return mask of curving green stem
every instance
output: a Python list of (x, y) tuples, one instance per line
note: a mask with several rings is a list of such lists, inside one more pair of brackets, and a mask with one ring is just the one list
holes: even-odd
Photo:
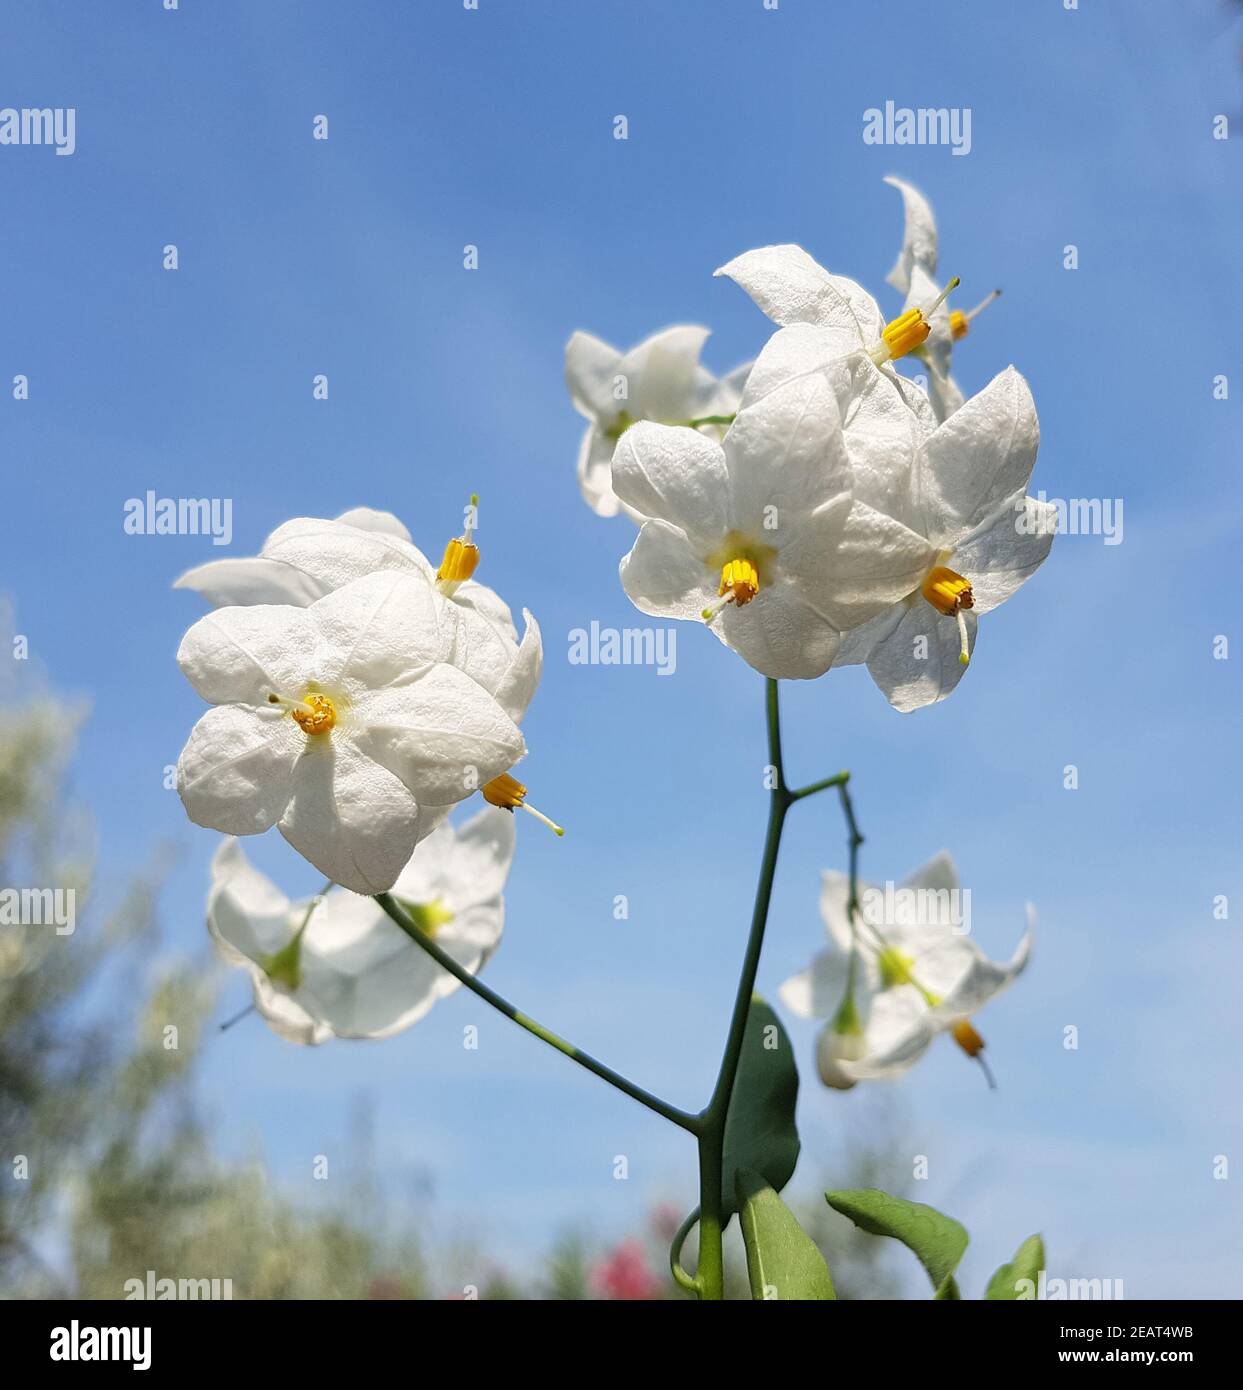
[(750, 929), (723, 1056), (711, 1100), (700, 1118), (702, 1127), (699, 1138), (700, 1202), (699, 1256), (696, 1279), (701, 1299), (723, 1299), (722, 1196), (725, 1124), (742, 1054), (744, 1034), (760, 959), (785, 816), (797, 796), (786, 788), (782, 758), (778, 682), (770, 677), (766, 681), (766, 718), (770, 767), (773, 773), (768, 822)]
[(481, 982), (416, 925), (388, 892), (375, 895), (375, 901), (410, 939), (469, 990), (522, 1028), (649, 1109), (689, 1132), (699, 1134), (699, 1118), (683, 1111), (647, 1091), (523, 1013), (505, 998)]

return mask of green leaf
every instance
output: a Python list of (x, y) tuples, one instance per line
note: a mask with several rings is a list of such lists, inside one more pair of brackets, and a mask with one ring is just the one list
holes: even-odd
[(836, 1295), (829, 1269), (820, 1251), (770, 1185), (758, 1173), (743, 1169), (735, 1175), (735, 1188), (752, 1295), (755, 1300), (834, 1300)]
[(1020, 1300), (1016, 1286), (1020, 1280), (1029, 1280), (1033, 1286), (1038, 1284), (1040, 1272), (1045, 1268), (1045, 1252), (1042, 1238), (1038, 1233), (1023, 1241), (1012, 1262), (1000, 1266), (990, 1279), (985, 1296), (985, 1300)]
[(961, 1224), (931, 1207), (892, 1196), (876, 1189), (867, 1188), (826, 1193), (826, 1199), (835, 1210), (851, 1219), (857, 1227), (872, 1234), (892, 1237), (902, 1242), (917, 1256), (931, 1279), (935, 1299), (956, 1300), (960, 1296), (953, 1276), (968, 1243), (968, 1234)]
[(801, 1148), (794, 1117), (799, 1081), (792, 1044), (775, 1011), (758, 995), (754, 995), (748, 1012), (739, 1067), (724, 1131), (722, 1213), (725, 1223), (737, 1208), (735, 1185), (738, 1171), (747, 1169), (759, 1174), (778, 1193), (792, 1177)]

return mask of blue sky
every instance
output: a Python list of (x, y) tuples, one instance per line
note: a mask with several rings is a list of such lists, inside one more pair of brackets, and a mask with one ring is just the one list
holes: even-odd
[[(181, 570), (223, 553), (204, 538), (126, 536), (123, 503), (144, 493), (233, 499), (233, 554), (251, 554), (281, 520), (366, 504), (397, 511), (431, 552), (456, 529), (466, 493), (481, 493), (482, 577), (542, 621), (548, 664), (526, 728), (532, 798), (571, 828), (563, 842), (525, 821), (491, 984), (598, 1055), (685, 1106), (706, 1098), (723, 1038), (764, 828), (762, 681), (705, 632), (679, 629), (677, 674), (567, 663), (571, 629), (636, 621), (615, 574), (633, 532), (584, 508), (572, 477), (580, 426), (562, 385), (563, 343), (579, 327), (625, 347), (671, 322), (711, 325), (706, 361), (722, 372), (759, 351), (770, 325), (714, 268), (749, 247), (792, 240), (898, 307), (884, 280), (901, 236), (900, 202), (880, 177), (897, 172), (920, 184), (938, 209), (944, 273), (963, 277), (962, 303), (1006, 289), (955, 357), (960, 384), (975, 391), (1012, 361), (1032, 383), (1044, 441), (1032, 485), (1057, 498), (1123, 499), (1124, 543), (1067, 535), (1034, 581), (984, 625), (972, 670), (949, 702), (898, 716), (857, 668), (785, 691), (787, 762), (799, 780), (852, 768), (870, 879), (898, 878), (943, 846), (957, 856), (984, 948), (1008, 955), (1030, 898), (1041, 914), (1032, 968), (980, 1021), (1002, 1089), (993, 1095), (948, 1042), (895, 1087), (904, 1151), (930, 1160), (917, 1195), (958, 1215), (973, 1230), (964, 1286), (975, 1290), (1031, 1230), (1044, 1230), (1054, 1273), (1124, 1279), (1128, 1296), (1239, 1295), (1240, 1179), (1213, 1180), (1214, 1155), (1243, 1163), (1237, 1096), (1240, 878), (1238, 548), (1241, 32), (1218, 0), (944, 5), (735, 0), (361, 4), (159, 1), (90, 8), (53, 1), (6, 8), (0, 104), (77, 108), (76, 153), (3, 145), (3, 588), (52, 683), (92, 701), (73, 783), (98, 816), (101, 864), (114, 887), (164, 842), (182, 850), (163, 899), (171, 949), (203, 952), (202, 901), (214, 836), (189, 825), (163, 778), (202, 707), (173, 660), (200, 602), (168, 587)], [(374, 1097), (380, 1163), (396, 1189), (416, 1167), (432, 1172), (440, 1221), (488, 1235), (503, 1262), (521, 1262), (564, 1222), (623, 1232), (654, 1197), (693, 1205), (693, 1156), (685, 1138), (459, 994), (398, 1040), (297, 1051), (252, 1021), (210, 1042), (202, 1080), (222, 1148), (263, 1148), (282, 1177), (313, 1200), (312, 1155), (342, 1153), (352, 1096)], [(827, 799), (792, 814), (759, 984), (769, 994), (819, 946), (818, 872), (845, 859), (841, 817)], [(801, 1190), (812, 1192), (845, 1142), (867, 1137), (872, 1100), (822, 1091), (810, 1075), (811, 1029), (792, 1024), (803, 1065)], [(972, 108), (972, 150), (865, 146), (861, 113), (884, 104)], [(315, 874), (271, 836), (255, 852), (288, 889), (309, 890)], [(1232, 140), (1211, 138), (1216, 114), (1232, 117)], [(613, 1155), (629, 1155), (630, 1181), (612, 1179)], [(329, 375), (329, 401), (311, 399), (314, 374)], [(612, 920), (616, 893), (630, 896), (630, 921)], [(180, 270), (161, 269), (164, 244), (179, 246)], [(1229, 374), (1232, 399), (1213, 400), (1216, 374)], [(461, 1049), (469, 1023), (481, 1026), (480, 1051)], [(236, 977), (221, 1009), (245, 1002)]]

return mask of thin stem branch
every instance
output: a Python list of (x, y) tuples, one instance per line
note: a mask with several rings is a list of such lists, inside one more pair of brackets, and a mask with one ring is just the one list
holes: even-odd
[(789, 793), (789, 801), (793, 803), (820, 792), (834, 787), (843, 788), (849, 780), (850, 774), (847, 770), (831, 776)]
[(699, 1277), (690, 1275), (681, 1264), (682, 1249), (689, 1234), (700, 1217), (700, 1210), (697, 1206), (684, 1220), (673, 1239), (669, 1256), (671, 1273), (676, 1283), (687, 1291), (700, 1293)]
[(432, 939), (419, 929), (389, 893), (375, 894), (375, 901), (410, 939), (474, 994), (531, 1034), (657, 1114), (693, 1134), (699, 1135), (701, 1125), (700, 1118), (671, 1105), (631, 1081), (520, 1011), (509, 1001), (476, 978)]
[(699, 1258), (696, 1278), (701, 1298), (716, 1300), (723, 1298), (723, 1167), (725, 1126), (740, 1063), (746, 1024), (758, 972), (784, 820), (794, 797), (786, 788), (782, 755), (778, 682), (770, 678), (766, 681), (766, 715), (769, 761), (773, 776), (767, 829), (751, 924), (724, 1052), (711, 1100), (700, 1118), (703, 1126), (700, 1135), (700, 1225)]

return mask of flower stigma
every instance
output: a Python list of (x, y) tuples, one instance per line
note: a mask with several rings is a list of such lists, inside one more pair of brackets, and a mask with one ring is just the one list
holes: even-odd
[(1001, 295), (1001, 289), (995, 289), (971, 310), (965, 313), (956, 309), (950, 312), (950, 330), (953, 341), (957, 341), (966, 336), (969, 330), (972, 320), (985, 308)]
[(554, 831), (556, 835), (563, 836), (565, 832), (563, 828), (525, 801), (527, 787), (508, 774), (502, 774), (484, 785), (480, 790), (485, 800), (492, 805), (512, 812), (515, 808), (521, 808), (531, 814)]
[(913, 307), (888, 323), (882, 331), (881, 340), (869, 350), (869, 356), (878, 366), (890, 360), (895, 360), (912, 352), (926, 341), (931, 331), (930, 317), (960, 283), (959, 277), (954, 277), (931, 305), (925, 310)]
[(441, 563), (436, 575), (437, 587), (446, 597), (451, 597), (460, 585), (471, 578), (477, 567), (480, 556), (479, 549), (473, 541), (473, 534), (478, 498), (478, 494), (471, 494), (463, 535), (452, 539), (447, 543)]

